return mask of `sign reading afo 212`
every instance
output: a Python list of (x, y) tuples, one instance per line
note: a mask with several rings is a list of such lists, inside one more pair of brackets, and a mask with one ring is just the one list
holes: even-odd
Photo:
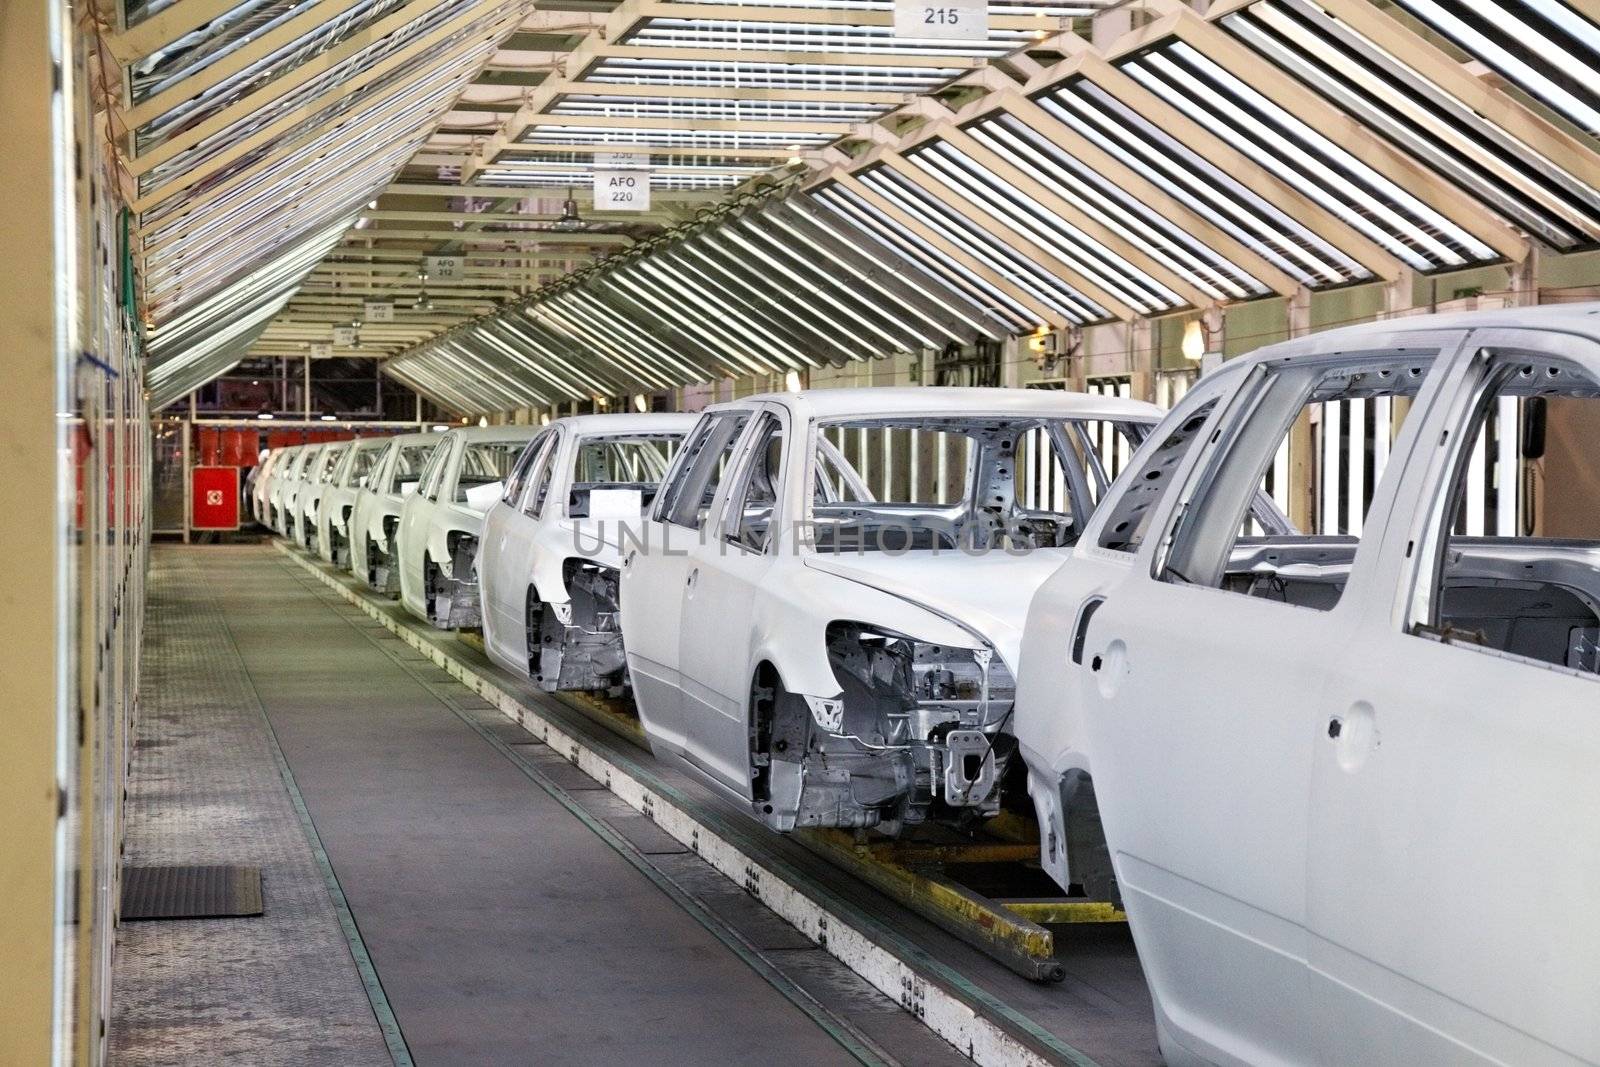
[(594, 208), (598, 211), (647, 211), (650, 207), (650, 172), (637, 170), (595, 170), (594, 175)]
[(893, 35), (898, 38), (916, 38), (964, 41), (987, 41), (989, 31), (987, 0), (894, 0)]

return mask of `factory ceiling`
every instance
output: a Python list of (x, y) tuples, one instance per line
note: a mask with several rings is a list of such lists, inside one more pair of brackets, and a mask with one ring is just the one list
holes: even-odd
[[(132, 8), (111, 49), (124, 66), (124, 105), (110, 117), (125, 163), (157, 404), (180, 396), (246, 355), (368, 355), (435, 399), (465, 411), (497, 410), (1140, 317), (1497, 262), (1600, 245), (1600, 96), (1590, 75), (1600, 57), (1600, 4), (1593, 0), (1216, 0), (1201, 10), (1170, 0), (1100, 4), (990, 2), (986, 38), (962, 41), (896, 36), (889, 0), (799, 0), (770, 4), (497, 0), (178, 0)], [(591, 196), (595, 167), (634, 169), (649, 186), (648, 211), (599, 211)]]

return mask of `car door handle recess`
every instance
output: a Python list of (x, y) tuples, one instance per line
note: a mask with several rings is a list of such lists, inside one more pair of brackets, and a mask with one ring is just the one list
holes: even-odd
[(1335, 761), (1341, 769), (1348, 773), (1359, 771), (1374, 756), (1381, 743), (1374, 710), (1371, 704), (1365, 701), (1357, 701), (1344, 714), (1331, 716), (1327, 724), (1327, 736), (1333, 747)]

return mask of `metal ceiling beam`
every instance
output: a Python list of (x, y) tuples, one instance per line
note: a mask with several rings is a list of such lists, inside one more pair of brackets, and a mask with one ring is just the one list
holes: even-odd
[[(1505, 92), (1494, 89), (1454, 59), (1368, 0), (1317, 0), (1321, 8), (1472, 109), (1482, 118), (1507, 132), (1574, 175), (1593, 173), (1598, 164), (1594, 147), (1548, 121)], [(1234, 0), (1224, 4), (1213, 4), (1206, 17), (1212, 22), (1234, 11), (1251, 6), (1259, 0)], [(1590, 17), (1600, 23), (1600, 0), (1589, 0)]]
[[(482, 149), (471, 156), (462, 171), (466, 181), (515, 145), (528, 127), (540, 123), (551, 125), (547, 108), (564, 94), (591, 91), (607, 83), (582, 82), (582, 75), (598, 55), (607, 42), (622, 40), (635, 25), (656, 16), (725, 20), (758, 9), (742, 8), (695, 14), (686, 8), (701, 8), (707, 5), (662, 4), (653, 0), (625, 0), (606, 19), (602, 27), (581, 41), (568, 60), (563, 75), (546, 79), (530, 93), (528, 99)], [(719, 120), (691, 120), (680, 125), (656, 126), (661, 120), (630, 119), (613, 124), (619, 126), (709, 130), (740, 129), (755, 131), (791, 132), (806, 128), (839, 136), (847, 132), (843, 124), (768, 125), (755, 120), (725, 125)], [(831, 13), (814, 9), (788, 8), (790, 18), (804, 20), (810, 15)], [(634, 87), (616, 86), (620, 95), (645, 96)], [(607, 89), (594, 93), (601, 96)], [(892, 107), (898, 100), (885, 104)], [(590, 122), (573, 124), (596, 125)]]
[[(318, 159), (331, 156), (370, 136), (370, 128), (388, 122), (410, 110), (415, 104), (411, 90), (425, 80), (429, 71), (423, 71), (401, 91), (379, 102), (360, 124), (348, 123), (318, 151)], [(306, 146), (302, 137), (255, 161), (223, 182), (192, 198), (185, 197), (184, 204), (190, 214), (214, 202), (256, 184), (262, 172), (305, 152)], [(164, 186), (129, 205), (137, 213), (148, 211), (199, 180), (201, 175), (190, 173), (175, 186)], [(299, 193), (314, 192), (321, 184), (312, 167), (306, 167), (304, 177), (299, 182)], [(426, 132), (418, 131), (418, 142)]]
[[(782, 6), (734, 5), (648, 1), (636, 7), (637, 19), (663, 18), (688, 21), (700, 20), (718, 22), (764, 22), (826, 26), (893, 27), (893, 12), (887, 9), (869, 10), (841, 8), (809, 8)], [(1069, 29), (1072, 19), (1038, 15), (1012, 15), (990, 10), (988, 20), (990, 29), (1030, 31)]]
[[(627, 151), (662, 155), (707, 156), (781, 162), (795, 154), (783, 146), (772, 147), (758, 146), (736, 147), (669, 145), (644, 142), (610, 143), (577, 143), (525, 141), (507, 147), (502, 154), (512, 158), (496, 160), (495, 166), (537, 161), (520, 159), (519, 153), (571, 153), (592, 155), (597, 152)], [(451, 156), (448, 163), (453, 165), (461, 163), (460, 156)], [(440, 161), (432, 158), (428, 165), (438, 165)], [(419, 156), (414, 163), (423, 161), (427, 157)], [(560, 125), (583, 125), (569, 122)], [(562, 116), (542, 116), (541, 121), (545, 118)]]
[[(196, 167), (200, 177), (230, 160), (236, 155), (267, 142), (338, 101), (355, 94), (484, 18), (484, 12), (474, 5), (398, 51), (365, 68), (335, 88), (316, 95), (264, 127), (234, 141), (228, 150)], [(234, 103), (221, 112), (151, 150), (128, 161), (128, 170), (138, 178), (244, 117), (255, 114), (283, 94), (325, 68), (330, 52)], [(400, 22), (403, 26), (425, 10), (442, 5), (447, 0), (413, 0), (426, 6)], [(468, 39), (438, 59), (463, 54), (482, 40)], [(341, 46), (336, 52), (355, 44), (365, 48), (373, 42), (359, 39)], [(486, 25), (500, 28), (508, 19), (503, 13), (499, 21)], [(410, 5), (401, 14), (411, 11)]]
[[(565, 199), (561, 194), (544, 192), (545, 187), (518, 185), (436, 185), (396, 182), (385, 188), (384, 195), (439, 197), (443, 198), (466, 197), (515, 198), (543, 196), (553, 199)], [(701, 203), (715, 203), (725, 198), (725, 191), (710, 189), (679, 189), (661, 188), (652, 190), (652, 200), (667, 199)], [(693, 167), (651, 167), (651, 173), (692, 175), (700, 171)], [(592, 203), (592, 190), (575, 186), (574, 195), (582, 205), (586, 199)], [(584, 167), (582, 164), (550, 164), (554, 166)], [(589, 169), (582, 172), (587, 177)]]
[(990, 94), (955, 113), (950, 121), (960, 127), (985, 114), (1006, 113), (1040, 137), (1098, 174), (1227, 259), (1235, 263), (1278, 294), (1290, 295), (1299, 287), (1297, 282), (1261, 255), (1216, 226), (1208, 218), (1057, 120), (1031, 99), (1016, 90), (1015, 84), (994, 72), (987, 72)]
[(550, 103), (558, 103), (562, 98), (572, 95), (646, 99), (709, 99), (748, 102), (788, 101), (818, 103), (857, 103), (892, 108), (908, 102), (913, 95), (897, 91), (830, 89), (792, 89), (756, 86), (660, 85), (589, 81), (562, 82)]
[[(161, 184), (134, 204), (135, 211), (143, 211), (170, 197), (183, 192), (248, 153), (267, 144), (325, 106), (355, 93), (383, 75), (436, 45), (461, 27), (454, 21), (409, 46), (400, 53), (364, 72), (365, 77), (333, 90), (250, 135), (231, 143), (228, 148)], [(437, 56), (429, 65), (417, 71), (375, 104), (386, 113), (398, 113), (411, 105), (413, 93), (437, 76), (437, 71), (484, 47), (486, 38), (493, 39), (515, 23), (514, 16), (502, 16), (486, 24), (484, 31), (459, 42), (456, 47)], [(334, 127), (353, 126), (347, 115), (336, 115), (299, 134), (290, 142), (251, 164), (248, 169), (230, 179), (228, 184), (305, 149), (305, 142)], [(359, 128), (351, 130), (351, 136), (361, 136), (365, 131)], [(376, 114), (369, 118), (369, 124), (378, 120)]]
[(1392, 281), (1399, 277), (1404, 267), (1397, 257), (1280, 179), (1268, 169), (1230, 143), (1207, 130), (1113, 65), (1086, 41), (1071, 34), (1063, 34), (1057, 39), (1058, 49), (1074, 53), (1065, 60), (1042, 69), (1018, 90), (1031, 97), (1076, 75), (1098, 86), (1170, 137), (1208, 161), (1250, 191), (1364, 267), (1380, 280)]
[(1326, 99), (1264, 59), (1253, 50), (1174, 0), (1143, 0), (1165, 15), (1158, 24), (1171, 26), (1157, 36), (1138, 30), (1126, 45), (1114, 45), (1112, 51), (1120, 55), (1144, 49), (1158, 38), (1182, 41), (1328, 139), (1398, 187), (1426, 203), (1486, 245), (1513, 262), (1522, 260), (1529, 253), (1529, 243), (1482, 203), (1333, 106)]
[[(398, 277), (415, 277), (419, 272), (419, 266), (404, 264), (371, 264), (345, 263), (324, 259), (308, 276), (308, 282), (329, 275), (340, 276), (344, 275), (378, 277), (390, 275)], [(484, 278), (497, 277), (535, 279), (539, 269), (532, 267), (480, 266), (467, 266), (466, 271), (475, 277)]]
[(238, 6), (239, 0), (178, 0), (178, 2), (104, 39), (109, 51), (121, 64), (130, 65), (151, 55), (184, 36), (222, 17)]
[(824, 172), (822, 177), (847, 189), (924, 243), (929, 245), (1033, 314), (1042, 322), (1055, 329), (1065, 329), (1073, 324), (1067, 317), (1019, 287), (1009, 279), (973, 256), (961, 245), (955, 242), (868, 187), (842, 166), (835, 166)]
[[(631, 128), (650, 130), (701, 130), (719, 132), (770, 132), (784, 134), (814, 133), (837, 137), (850, 134), (854, 123), (836, 120), (736, 120), (642, 116), (573, 115), (565, 114), (538, 113), (528, 117), (532, 120), (524, 123), (522, 129), (534, 125), (564, 127)], [(622, 144), (595, 146), (600, 151), (632, 150)], [(536, 142), (516, 142), (516, 146), (528, 149), (536, 147)], [(513, 148), (509, 141), (504, 147)], [(469, 181), (472, 175), (464, 175)]]
[(427, 241), (449, 240), (472, 244), (498, 243), (531, 244), (564, 244), (583, 243), (597, 245), (631, 245), (633, 240), (624, 234), (552, 231), (535, 234), (525, 231), (498, 233), (490, 231), (467, 231), (416, 229), (396, 229), (386, 230), (365, 228), (351, 231), (341, 240), (363, 239)]
[[(562, 217), (556, 214), (526, 214), (515, 212), (455, 212), (381, 208), (362, 212), (363, 216), (374, 222), (392, 221), (413, 223), (422, 222), (467, 223), (476, 226), (491, 224), (554, 223)], [(618, 223), (670, 220), (671, 216), (663, 212), (618, 212), (596, 211), (596, 215)], [(519, 235), (536, 235), (545, 231), (512, 231)]]
[(1136, 310), (1052, 254), (1046, 254), (1027, 237), (998, 222), (986, 211), (979, 209), (955, 190), (938, 182), (894, 151), (885, 151), (878, 160), (970, 224), (1006, 246), (1019, 257), (1030, 262), (1046, 274), (1062, 278), (1074, 289), (1118, 318), (1129, 321), (1140, 316)]
[[(358, 5), (363, 0), (324, 0), (265, 33), (247, 39), (243, 44), (165, 89), (150, 96), (119, 114), (123, 128), (134, 130), (306, 36)], [(444, 0), (413, 0), (397, 13), (364, 30), (354, 38), (357, 48), (366, 47)]]
[[(830, 224), (786, 201), (756, 219), (756, 224), (769, 228), (779, 240), (785, 240), (782, 227), (789, 227), (843, 262), (866, 284), (881, 289), (886, 295), (916, 316), (969, 343), (984, 335), (971, 322), (982, 317), (977, 309), (967, 307), (965, 299), (949, 291), (902, 257), (875, 244), (865, 248), (853, 241), (844, 239)], [(856, 287), (846, 280), (845, 285), (853, 291)]]
[[(956, 55), (925, 55), (894, 52), (805, 52), (765, 49), (740, 49), (618, 44), (601, 42), (585, 50), (584, 57), (593, 60), (612, 58), (673, 61), (691, 65), (726, 63), (781, 65), (800, 63), (823, 66), (924, 68), (969, 70), (982, 66), (984, 61), (976, 57)], [(730, 8), (730, 14), (738, 15), (744, 8)]]
[(760, 328), (768, 330), (799, 351), (821, 354), (837, 346), (837, 337), (830, 339), (830, 331), (818, 324), (818, 310), (810, 302), (774, 300), (772, 292), (756, 280), (766, 281), (758, 270), (753, 279), (749, 272), (756, 268), (700, 243), (680, 242), (654, 258), (678, 270), (681, 276), (691, 279), (723, 303), (743, 313)]
[(1204, 307), (1214, 299), (1191, 282), (1152, 257), (1145, 251), (1066, 201), (1012, 163), (978, 142), (954, 124), (940, 129), (939, 139), (954, 146), (998, 177), (1049, 209), (1052, 214), (1084, 233), (1121, 258), (1177, 294), (1192, 307)]

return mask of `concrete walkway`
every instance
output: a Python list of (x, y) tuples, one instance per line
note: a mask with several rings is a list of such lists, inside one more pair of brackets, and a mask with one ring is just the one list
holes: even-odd
[[(854, 1028), (756, 972), (748, 956), (606, 838), (618, 832), (681, 884), (726, 892), (735, 908), (742, 894), (628, 809), (606, 813), (607, 793), (583, 793), (588, 816), (539, 785), (489, 739), (512, 746), (574, 796), (599, 787), (497, 714), (360, 612), (335, 599), (270, 547), (157, 548), (152, 580), (145, 705), (130, 801), (129, 862), (254, 863), (265, 867), (265, 918), (126, 924), (120, 933), (112, 1040), (115, 1063), (374, 1063), (391, 1058), (373, 1010), (391, 1009), (405, 1044), (395, 1055), (421, 1063), (714, 1064), (956, 1063), (957, 1054), (866, 985), (833, 996), (861, 1017), (881, 1018), (865, 1058)], [(272, 751), (274, 736), (331, 865), (382, 988), (365, 987)], [(820, 954), (786, 925), (755, 905), (734, 940), (757, 952)]]

